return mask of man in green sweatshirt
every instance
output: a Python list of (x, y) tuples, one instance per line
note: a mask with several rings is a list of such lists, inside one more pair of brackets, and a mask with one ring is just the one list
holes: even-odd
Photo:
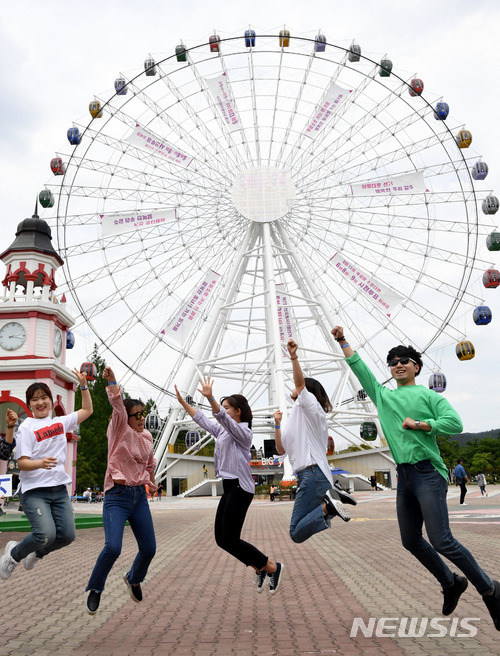
[[(482, 596), (496, 627), (500, 632), (500, 582), (491, 580), (479, 566), (469, 551), (454, 538), (450, 530), (446, 497), (448, 486), (448, 470), (441, 457), (435, 436), (462, 432), (462, 422), (458, 414), (444, 397), (422, 385), (416, 385), (415, 378), (422, 369), (421, 355), (413, 347), (397, 346), (388, 351), (387, 363), (397, 386), (394, 390), (380, 384), (358, 354), (348, 344), (341, 326), (336, 326), (330, 331), (340, 346), (348, 364), (366, 392), (377, 408), (379, 419), (397, 468), (398, 477), (397, 496), (397, 514), (402, 543), (440, 582), (444, 598), (442, 613), (449, 616), (455, 609), (470, 580)], [(453, 574), (440, 555), (444, 556), (459, 568), (466, 576)], [(422, 529), (424, 522), (429, 542), (424, 539)]]

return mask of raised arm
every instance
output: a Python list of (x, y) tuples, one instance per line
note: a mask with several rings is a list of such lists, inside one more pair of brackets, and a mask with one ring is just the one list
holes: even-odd
[(281, 423), (283, 415), (284, 414), (278, 410), (273, 413), (274, 418), (274, 422), (275, 438), (276, 448), (278, 455), (283, 455), (285, 452), (281, 439)]
[(287, 344), (287, 349), (289, 353), (292, 364), (292, 368), (294, 383), (296, 390), (298, 396), (305, 387), (305, 382), (302, 370), (298, 360), (297, 350), (299, 345), (292, 339), (290, 339)]
[(181, 395), (176, 385), (174, 385), (175, 390), (177, 399), (178, 401), (184, 409), (192, 418), (196, 415), (197, 411), (198, 410), (189, 404), (187, 402)]
[(77, 411), (78, 417), (78, 423), (80, 424), (84, 421), (91, 415), (93, 411), (93, 407), (92, 400), (87, 384), (87, 378), (85, 373), (81, 373), (74, 367), (74, 373), (78, 379), (82, 395), (82, 408)]
[(6, 413), (6, 431), (5, 442), (9, 444), (13, 444), (14, 438), (14, 431), (15, 425), (18, 419), (18, 415), (14, 411), (9, 408)]
[(331, 333), (334, 338), (339, 344), (341, 348), (345, 358), (351, 357), (355, 352), (348, 343), (344, 335), (343, 327), (339, 326), (335, 326), (331, 331)]

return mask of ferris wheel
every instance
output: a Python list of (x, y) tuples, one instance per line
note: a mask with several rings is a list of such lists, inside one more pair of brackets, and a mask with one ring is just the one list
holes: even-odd
[[(67, 133), (71, 145), (56, 158), (52, 189), (56, 198), (54, 224), (58, 250), (65, 260), (66, 284), (81, 312), (80, 327), (92, 330), (103, 346), (146, 384), (169, 395), (175, 382), (184, 393), (194, 396), (201, 372), (215, 377), (217, 394), (236, 392), (246, 395), (253, 409), (255, 433), (271, 434), (273, 409), (286, 410), (293, 382), (285, 345), (290, 336), (299, 343), (304, 373), (320, 379), (331, 395), (333, 410), (328, 419), (333, 434), (359, 442), (358, 424), (377, 416), (329, 333), (339, 323), (381, 380), (388, 378), (384, 354), (396, 343), (411, 343), (426, 354), (426, 363), (433, 371), (435, 348), (459, 342), (464, 333), (455, 320), (462, 309), (482, 305), (469, 282), (489, 265), (480, 258), (480, 245), (491, 230), (489, 214), (481, 211), (482, 202), (492, 197), (475, 171), (488, 169), (468, 146), (471, 138), (441, 97), (426, 93), (420, 78), (401, 79), (387, 56), (376, 60), (365, 55), (357, 43), (334, 44), (322, 34), (296, 37), (285, 30), (278, 35), (259, 35), (251, 30), (224, 40), (215, 35), (193, 48), (180, 43), (168, 56), (148, 57), (136, 75), (117, 77), (113, 93), (92, 100), (90, 123), (75, 123)], [(156, 447), (159, 472), (164, 467), (168, 445), (191, 420), (173, 406)]]

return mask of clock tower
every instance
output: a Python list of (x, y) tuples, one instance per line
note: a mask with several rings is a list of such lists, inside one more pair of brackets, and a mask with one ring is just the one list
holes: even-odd
[[(32, 218), (27, 218), (18, 225), (15, 240), (0, 256), (6, 267), (6, 274), (2, 282), (4, 289), (0, 304), (0, 434), (5, 435), (6, 427), (6, 410), (10, 407), (21, 416), (32, 416), (25, 400), (25, 390), (33, 382), (45, 382), (51, 390), (54, 401), (54, 415), (58, 416), (71, 413), (74, 409), (75, 392), (77, 385), (76, 377), (66, 365), (66, 334), (75, 321), (66, 311), (66, 297), (56, 298), (55, 272), (65, 262), (54, 249), (51, 242), (51, 230), (47, 223), (39, 218), (35, 212)], [(68, 451), (66, 461), (66, 469), (75, 486), (76, 436), (68, 433)], [(0, 466), (7, 463), (0, 461)]]

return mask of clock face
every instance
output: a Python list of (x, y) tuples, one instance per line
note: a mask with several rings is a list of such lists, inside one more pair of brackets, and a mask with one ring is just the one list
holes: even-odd
[(62, 349), (62, 336), (61, 332), (57, 329), (55, 329), (54, 338), (54, 354), (57, 358), (61, 355)]
[(19, 322), (9, 322), (0, 329), (0, 346), (7, 351), (11, 351), (19, 349), (24, 343), (26, 339), (26, 330)]

